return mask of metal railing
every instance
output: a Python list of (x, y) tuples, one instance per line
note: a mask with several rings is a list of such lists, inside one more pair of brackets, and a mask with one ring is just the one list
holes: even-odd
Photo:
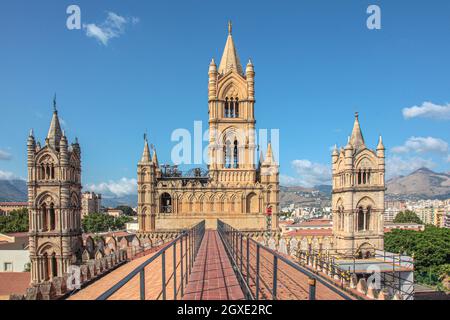
[[(111, 297), (123, 287), (139, 275), (139, 300), (158, 300), (166, 300), (170, 299), (174, 300), (183, 297), (185, 288), (188, 282), (195, 258), (196, 257), (205, 232), (205, 221), (202, 221), (191, 229), (184, 231), (175, 239), (169, 243), (154, 255), (135, 269), (111, 288), (98, 297), (97, 300), (106, 300)], [(161, 290), (154, 291), (154, 283), (147, 283), (146, 278), (146, 269), (156, 265), (157, 263), (161, 263), (152, 272), (161, 271), (161, 276), (157, 278), (161, 286)], [(152, 288), (151, 297), (146, 294), (146, 285), (151, 285)]]
[(319, 285), (339, 296), (343, 299), (348, 300), (354, 299), (352, 297), (341, 290), (338, 287), (314, 273), (243, 234), (229, 225), (219, 220), (218, 223), (218, 232), (225, 246), (227, 252), (233, 265), (242, 289), (247, 299), (266, 300), (286, 300), (290, 299), (301, 300), (316, 300), (316, 286)]

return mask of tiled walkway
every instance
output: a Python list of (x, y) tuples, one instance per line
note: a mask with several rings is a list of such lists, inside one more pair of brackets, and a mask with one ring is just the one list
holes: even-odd
[(227, 255), (223, 244), (217, 232), (218, 231), (207, 230), (205, 234), (192, 270), (192, 273), (185, 291), (184, 300), (243, 300), (244, 296), (232, 267), (231, 263)]

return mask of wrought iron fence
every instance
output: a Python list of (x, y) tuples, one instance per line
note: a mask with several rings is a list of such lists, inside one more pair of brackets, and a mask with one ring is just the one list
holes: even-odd
[(296, 263), (252, 239), (222, 221), (218, 220), (218, 231), (236, 272), (239, 281), (247, 299), (265, 300), (271, 299), (275, 300), (279, 299), (284, 300), (292, 299), (299, 300), (316, 300), (316, 289), (318, 285), (347, 301), (353, 298), (341, 290), (333, 284)]
[[(121, 289), (139, 276), (139, 299), (142, 300), (164, 300), (171, 299), (176, 300), (184, 296), (184, 290), (190, 276), (194, 261), (198, 251), (205, 232), (205, 221), (202, 221), (191, 229), (184, 231), (176, 238), (147, 260), (136, 268), (130, 273), (111, 288), (98, 297), (97, 300), (106, 300), (110, 298)], [(161, 276), (151, 279), (152, 273), (161, 272)], [(156, 267), (152, 270), (148, 270), (147, 275), (150, 281), (146, 280), (146, 267), (151, 269), (152, 265)], [(152, 289), (146, 291), (146, 286)]]

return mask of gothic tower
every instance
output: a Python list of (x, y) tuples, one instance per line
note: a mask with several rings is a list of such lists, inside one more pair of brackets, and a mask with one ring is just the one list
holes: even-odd
[(144, 141), (144, 148), (141, 160), (139, 161), (137, 173), (138, 179), (138, 211), (139, 231), (140, 233), (151, 232), (155, 230), (156, 226), (157, 198), (154, 186), (157, 178), (161, 177), (161, 173), (155, 149), (152, 158), (146, 135)]
[(385, 174), (385, 148), (380, 135), (376, 151), (367, 148), (361, 131), (358, 114), (356, 112), (353, 130), (346, 146), (339, 151), (336, 146), (332, 154), (332, 200), (333, 222), (333, 233), (335, 240), (335, 248), (341, 253), (348, 255), (358, 254), (364, 256), (376, 249), (384, 249), (384, 216)]
[(254, 183), (256, 179), (255, 150), (255, 119), (254, 115), (255, 95), (254, 82), (255, 74), (253, 64), (249, 60), (244, 74), (237, 52), (232, 35), (232, 26), (230, 21), (228, 28), (228, 36), (222, 58), (218, 69), (213, 59), (210, 64), (209, 71), (209, 135), (209, 167), (210, 175), (214, 181), (232, 183)]
[(61, 277), (67, 272), (70, 265), (80, 263), (82, 242), (81, 235), (81, 152), (77, 139), (70, 147), (65, 134), (61, 129), (55, 99), (54, 101), (54, 111), (47, 137), (45, 141), (45, 146), (41, 148), (40, 143), (35, 142), (33, 131), (29, 135), (27, 144), (28, 156), (28, 192), (29, 214), (29, 247), (31, 263), (31, 281), (34, 286), (55, 277)]

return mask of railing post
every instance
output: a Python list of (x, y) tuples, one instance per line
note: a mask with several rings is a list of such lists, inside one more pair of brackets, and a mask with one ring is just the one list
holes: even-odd
[(174, 242), (173, 251), (173, 274), (174, 296), (174, 300), (177, 300), (177, 280), (176, 275), (177, 271), (176, 260), (176, 242)]
[(312, 278), (310, 278), (308, 279), (309, 291), (309, 300), (316, 300), (316, 279)]
[(259, 300), (259, 290), (260, 272), (260, 244), (258, 243), (257, 242), (256, 260), (256, 292), (255, 297), (256, 295), (256, 300)]
[(140, 272), (140, 300), (145, 300), (145, 268), (143, 268)]
[(244, 235), (240, 234), (240, 271), (242, 275), (243, 267), (243, 236)]
[(183, 262), (183, 240), (184, 236), (181, 237), (180, 246), (180, 278), (181, 276), (180, 289), (181, 297), (185, 296), (184, 295), (184, 287)]
[(189, 268), (188, 261), (188, 241), (189, 233), (187, 233), (185, 237), (185, 261), (186, 275), (185, 279), (186, 283), (187, 286), (189, 275), (189, 271), (188, 273)]
[(165, 265), (165, 250), (162, 254), (162, 299), (165, 300), (166, 300), (166, 282)]
[(249, 249), (250, 243), (250, 239), (251, 238), (247, 237), (246, 246), (247, 244), (246, 254), (247, 258), (246, 275), (246, 279), (247, 287), (249, 287), (249, 272), (250, 268), (249, 266), (250, 260), (250, 256), (249, 252), (250, 248)]
[(275, 254), (274, 256), (273, 263), (273, 285), (272, 296), (273, 300), (276, 300), (277, 298), (277, 280), (278, 258)]

